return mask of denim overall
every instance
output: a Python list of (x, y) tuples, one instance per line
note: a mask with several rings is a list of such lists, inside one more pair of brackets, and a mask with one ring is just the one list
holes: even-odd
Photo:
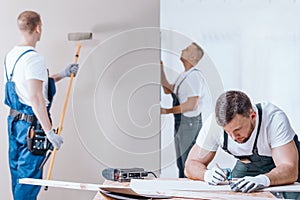
[[(241, 178), (245, 176), (256, 176), (260, 174), (264, 174), (269, 172), (274, 168), (276, 167), (272, 157), (259, 155), (257, 147), (257, 143), (258, 137), (260, 131), (262, 115), (262, 111), (261, 104), (257, 104), (256, 106), (258, 110), (259, 119), (257, 133), (252, 151), (252, 155), (241, 156), (237, 156), (233, 155), (234, 157), (238, 159), (234, 168), (232, 171), (232, 174), (233, 178)], [(232, 154), (228, 149), (228, 135), (224, 130), (224, 137), (223, 150), (232, 155)], [(282, 194), (284, 198), (285, 197), (291, 198), (295, 199), (298, 195), (297, 193), (290, 193), (285, 192)], [(294, 140), (298, 150), (298, 158), (300, 151), (299, 144), (297, 135), (295, 135)], [(244, 163), (239, 160), (244, 160), (242, 159), (246, 159), (250, 161), (249, 163)], [(300, 180), (300, 173), (299, 175), (300, 170), (298, 168), (298, 183)], [(299, 163), (300, 165), (300, 161), (298, 161)]]
[[(199, 132), (202, 126), (202, 122), (201, 113), (197, 116), (193, 117), (187, 117), (180, 113), (178, 114), (174, 114), (174, 130), (175, 128), (174, 134), (175, 146), (177, 162), (177, 166), (179, 170), (179, 178), (184, 178), (185, 176), (184, 174), (185, 162), (187, 158), (188, 154), (192, 147), (194, 145)], [(198, 70), (199, 69), (194, 69), (189, 72), (178, 85), (176, 91), (176, 93), (171, 93), (173, 101), (173, 107), (180, 105), (180, 103), (177, 97), (178, 95), (178, 91), (180, 86), (187, 77), (188, 75), (194, 71)]]
[[(15, 88), (15, 84), (12, 80), (14, 74), (14, 70), (18, 61), (27, 53), (35, 50), (31, 49), (24, 52), (19, 56), (14, 65), (11, 73), (9, 78), (8, 75), (6, 65), (6, 58), (4, 64), (6, 75), (7, 81), (5, 87), (5, 104), (9, 106), (11, 110), (7, 120), (8, 122), (9, 150), (9, 162), (11, 175), (12, 185), (12, 191), (14, 200), (34, 200), (36, 199), (40, 189), (40, 186), (27, 185), (19, 184), (18, 181), (21, 178), (33, 178), (42, 179), (42, 169), (39, 171), (39, 167), (45, 156), (40, 156), (34, 155), (27, 149), (26, 138), (28, 129), (36, 118), (31, 107), (20, 102), (17, 94)], [(56, 91), (55, 86), (54, 80), (52, 78), (48, 78), (48, 95), (49, 105), (47, 109), (48, 113), (54, 96)], [(11, 116), (12, 113), (20, 113), (17, 115)]]

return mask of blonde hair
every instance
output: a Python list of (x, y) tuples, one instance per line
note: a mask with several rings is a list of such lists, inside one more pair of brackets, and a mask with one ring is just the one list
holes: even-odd
[(195, 46), (197, 50), (196, 55), (197, 55), (196, 58), (196, 63), (198, 63), (203, 56), (204, 55), (204, 51), (203, 50), (197, 43), (194, 42), (191, 44)]
[(24, 11), (19, 15), (17, 20), (18, 26), (21, 31), (30, 33), (30, 34), (34, 31), (37, 26), (41, 24), (41, 19), (39, 14), (33, 11)]

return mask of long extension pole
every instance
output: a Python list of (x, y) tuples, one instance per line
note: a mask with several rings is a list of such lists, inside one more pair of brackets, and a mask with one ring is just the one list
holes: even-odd
[[(59, 125), (58, 129), (57, 134), (60, 135), (62, 128), (62, 127), (64, 120), (66, 110), (68, 102), (68, 101), (70, 94), (72, 84), (74, 76), (74, 75), (75, 74), (71, 73), (70, 79), (66, 96), (63, 109), (61, 116)], [(53, 150), (50, 164), (46, 180), (50, 180), (51, 175), (57, 150), (55, 147), (54, 150)], [(77, 49), (76, 51), (74, 63), (78, 63), (78, 59), (81, 47), (81, 45), (79, 41), (77, 45)], [(49, 189), (48, 188), (46, 185), (45, 190)]]

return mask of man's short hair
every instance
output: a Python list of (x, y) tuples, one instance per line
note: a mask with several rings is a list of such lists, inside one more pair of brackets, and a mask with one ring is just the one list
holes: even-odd
[(240, 91), (228, 91), (220, 95), (216, 102), (215, 110), (216, 120), (218, 124), (219, 125), (223, 127), (224, 126), (228, 124), (236, 115), (237, 114), (239, 114), (245, 117), (249, 117), (250, 115), (250, 110), (252, 109), (252, 105), (250, 100), (248, 96), (244, 93)]
[(41, 19), (39, 14), (33, 11), (24, 11), (19, 15), (17, 20), (18, 26), (21, 31), (30, 33), (31, 34), (40, 23), (41, 25)]
[(203, 57), (204, 53), (203, 49), (195, 42), (193, 42), (192, 45), (194, 45), (196, 47), (197, 51), (197, 55), (196, 62), (198, 63), (202, 57)]

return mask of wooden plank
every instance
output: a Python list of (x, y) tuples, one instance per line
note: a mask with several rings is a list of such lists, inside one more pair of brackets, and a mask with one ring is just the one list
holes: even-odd
[(22, 178), (24, 179), (19, 179), (19, 183), (24, 184), (36, 185), (43, 186), (54, 187), (70, 189), (83, 190), (94, 191), (98, 191), (103, 190), (111, 192), (136, 196), (154, 198), (168, 198), (164, 195), (160, 194), (156, 192), (149, 192), (147, 189), (145, 194), (142, 190), (138, 193), (133, 190), (128, 186), (116, 185), (102, 185), (96, 184), (82, 183), (70, 182), (62, 181), (46, 180), (40, 179), (26, 178)]
[(99, 191), (99, 189), (102, 185), (95, 184), (81, 183), (69, 182), (63, 181), (45, 180), (41, 179), (25, 178), (21, 178), (23, 179), (19, 179), (19, 183), (24, 184), (37, 185), (41, 186), (45, 186), (54, 187), (71, 189), (82, 190), (95, 191)]

